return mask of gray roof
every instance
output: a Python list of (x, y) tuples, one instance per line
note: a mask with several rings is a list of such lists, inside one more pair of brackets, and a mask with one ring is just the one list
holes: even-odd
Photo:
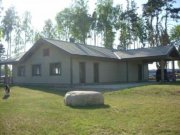
[(172, 45), (163, 46), (148, 48), (142, 48), (134, 50), (113, 50), (107, 49), (103, 47), (100, 47), (88, 45), (84, 45), (76, 43), (71, 43), (57, 40), (45, 39), (44, 40), (52, 44), (69, 53), (70, 54), (77, 55), (81, 55), (99, 57), (110, 58), (123, 60), (132, 59), (137, 59), (144, 58), (142, 59), (150, 58), (155, 59), (160, 58), (162, 57), (167, 59), (170, 57), (171, 53), (176, 53), (176, 57), (179, 57), (179, 58), (176, 59), (180, 59), (180, 55), (179, 54), (176, 48)]
[(24, 55), (26, 53), (22, 53), (20, 54), (15, 56), (2, 61), (0, 61), (0, 64), (10, 64), (18, 62)]
[[(160, 57), (166, 57), (164, 56), (169, 57), (167, 56), (171, 55), (172, 50), (173, 51), (174, 51), (178, 52), (177, 51), (175, 47), (171, 45), (166, 45), (168, 46), (163, 46), (148, 48), (142, 48), (134, 50), (123, 50), (115, 52), (116, 55), (119, 56), (119, 59), (131, 59), (144, 58), (157, 57), (155, 58)], [(178, 54), (180, 57), (179, 53)]]
[(173, 46), (172, 45), (164, 46), (149, 48), (142, 48), (134, 50), (112, 50), (102, 47), (93, 46), (89, 45), (84, 45), (76, 43), (67, 42), (58, 40), (46, 39), (40, 39), (31, 47), (29, 51), (28, 51), (24, 54), (19, 56), (19, 57), (9, 59), (0, 62), (2, 64), (8, 64), (13, 63), (18, 61), (22, 61), (34, 54), (33, 53), (37, 48), (40, 44), (41, 45), (47, 44), (55, 46), (67, 53), (71, 55), (87, 56), (92, 57), (102, 58), (111, 59), (122, 60), (141, 59), (150, 59), (153, 61), (157, 60), (157, 59), (161, 58), (169, 60), (173, 57), (177, 60), (178, 59), (179, 60), (180, 59), (180, 55), (176, 48)]
[(110, 50), (103, 47), (100, 47), (88, 45), (84, 45), (76, 43), (65, 42), (63, 41), (55, 40), (47, 39), (43, 39), (46, 41), (52, 44), (69, 53), (69, 54), (78, 55), (90, 56), (99, 57), (110, 58), (117, 59), (116, 55), (113, 52), (113, 50)]

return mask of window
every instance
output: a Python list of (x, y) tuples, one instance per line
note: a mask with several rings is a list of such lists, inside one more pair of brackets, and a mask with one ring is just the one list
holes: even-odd
[(19, 66), (18, 69), (17, 75), (20, 76), (25, 76), (25, 66)]
[(47, 49), (43, 49), (43, 56), (49, 56), (49, 48), (45, 48)]
[(32, 65), (32, 76), (41, 76), (41, 65), (39, 64), (35, 64), (37, 65)]
[(51, 63), (50, 66), (50, 75), (61, 75), (61, 63)]

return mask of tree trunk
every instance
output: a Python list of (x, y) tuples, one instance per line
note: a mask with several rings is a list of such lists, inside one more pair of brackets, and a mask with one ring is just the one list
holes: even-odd
[(173, 81), (176, 81), (175, 70), (175, 61), (173, 59), (172, 64), (172, 69)]
[(96, 33), (94, 29), (94, 44), (96, 47)]
[[(168, 11), (166, 9), (165, 21), (165, 31), (167, 34), (167, 23), (168, 15)], [(167, 3), (166, 6), (167, 8)]]
[(161, 82), (164, 82), (165, 78), (164, 77), (164, 73), (165, 61), (163, 60), (160, 61), (161, 73)]
[(0, 63), (0, 81), (2, 78), (1, 79), (2, 75), (1, 69), (2, 65)]
[(153, 16), (151, 14), (150, 21), (150, 43), (151, 47), (154, 47), (153, 34), (154, 33), (153, 30)]
[(9, 65), (5, 64), (5, 78), (4, 83), (7, 84), (8, 84), (8, 66)]
[(156, 19), (156, 46), (159, 46), (159, 29), (158, 27), (159, 17), (157, 12)]

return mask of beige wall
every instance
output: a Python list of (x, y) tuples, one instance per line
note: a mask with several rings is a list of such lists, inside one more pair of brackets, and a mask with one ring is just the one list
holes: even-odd
[[(61, 51), (57, 48), (52, 46), (45, 45), (41, 45), (41, 47), (37, 49), (34, 53), (25, 63), (19, 64), (13, 66), (13, 77), (14, 83), (52, 83), (69, 84), (70, 82), (70, 56)], [(52, 63), (57, 63), (55, 62), (60, 62), (61, 64), (62, 74), (58, 76), (50, 76), (49, 69), (49, 64)], [(32, 76), (32, 65), (34, 64), (41, 64), (42, 75), (40, 76)], [(25, 72), (25, 77), (21, 77), (17, 76), (17, 67), (21, 65), (25, 65), (25, 69), (26, 73)], [(44, 48), (49, 48), (50, 50), (50, 55), (48, 56), (43, 56), (43, 49), (46, 49)]]
[(129, 62), (128, 63), (128, 82), (134, 82), (138, 81), (138, 66), (139, 62), (133, 61)]
[(138, 78), (138, 65), (142, 65), (142, 81), (147, 81), (148, 79), (148, 64), (146, 63), (141, 62), (143, 61), (129, 61), (128, 64), (128, 82), (135, 82), (139, 81)]
[[(71, 64), (71, 60), (70, 55), (69, 55), (57, 48), (53, 46), (45, 45), (41, 45), (34, 53), (30, 58), (26, 60), (26, 62), (21, 64), (17, 64), (13, 66), (13, 77), (14, 83), (44, 83), (51, 84), (49, 83), (60, 84), (71, 84), (71, 68), (70, 70)], [(102, 83), (124, 82), (134, 82), (138, 81), (138, 64), (142, 64), (142, 62), (140, 61), (129, 61), (128, 64), (128, 73), (127, 72), (127, 62), (118, 61), (102, 59), (99, 59), (91, 57), (86, 57), (83, 56), (79, 57), (72, 57), (72, 73), (73, 79), (72, 77), (73, 84), (79, 84), (79, 63), (81, 62), (85, 62), (86, 64), (86, 83), (94, 83), (94, 66), (93, 68), (94, 63), (99, 63), (99, 82)], [(49, 64), (52, 63), (56, 63), (58, 62), (62, 63), (61, 64), (62, 70), (62, 74), (59, 76), (50, 76), (49, 71)], [(32, 76), (32, 65), (34, 64), (41, 64), (42, 74), (41, 76)], [(26, 72), (25, 77), (21, 77), (17, 76), (17, 67), (21, 65), (25, 65), (25, 68)], [(144, 74), (143, 78), (144, 80), (148, 80), (148, 64), (143, 64), (143, 70)], [(44, 49), (49, 47), (50, 51), (50, 56), (43, 56), (43, 49)], [(128, 77), (127, 79), (127, 73)]]
[[(148, 65), (146, 64), (144, 64), (140, 61), (131, 61), (127, 62), (100, 60), (94, 58), (80, 57), (75, 57), (77, 58), (73, 58), (73, 84), (79, 84), (79, 63), (81, 62), (85, 62), (86, 66), (86, 83), (94, 83), (94, 73), (93, 64), (95, 63), (99, 63), (99, 82), (101, 83), (105, 83), (122, 82), (137, 82), (138, 80), (138, 65), (141, 64), (142, 66), (142, 79), (144, 80), (148, 80)], [(128, 68), (128, 73), (127, 72), (127, 66)], [(127, 73), (128, 75), (128, 79), (127, 77)]]
[(93, 67), (94, 63), (98, 63), (99, 65), (99, 81), (100, 83), (115, 82), (119, 82), (119, 77), (118, 68), (119, 70), (118, 62), (112, 61), (99, 60), (95, 58), (94, 59), (92, 58), (84, 57), (86, 58), (80, 57), (75, 57), (77, 58), (73, 58), (73, 83), (75, 84), (79, 84), (79, 63), (81, 62), (85, 62), (86, 64), (86, 83), (94, 83), (94, 71)]
[(127, 82), (127, 65), (126, 64), (128, 63), (124, 62), (119, 62), (118, 70), (119, 74), (118, 72), (119, 76), (119, 81), (122, 82)]

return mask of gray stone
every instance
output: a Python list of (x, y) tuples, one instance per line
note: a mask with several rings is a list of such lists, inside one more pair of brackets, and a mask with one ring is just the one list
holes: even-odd
[(64, 98), (65, 105), (72, 106), (81, 106), (96, 105), (103, 105), (104, 103), (104, 98), (102, 94), (102, 93), (94, 91), (69, 91), (71, 92), (67, 92)]

